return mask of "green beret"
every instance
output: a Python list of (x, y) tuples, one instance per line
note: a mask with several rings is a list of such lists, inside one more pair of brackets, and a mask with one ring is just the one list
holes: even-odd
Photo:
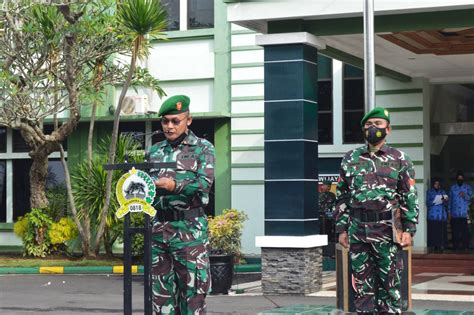
[(169, 115), (173, 115), (183, 113), (189, 111), (190, 99), (188, 96), (182, 95), (176, 95), (168, 98), (162, 105), (159, 111), (159, 116)]
[(373, 118), (381, 118), (387, 120), (390, 124), (390, 116), (389, 111), (384, 108), (380, 107), (376, 107), (370, 111), (362, 118), (361, 122), (361, 126), (364, 126), (368, 119)]

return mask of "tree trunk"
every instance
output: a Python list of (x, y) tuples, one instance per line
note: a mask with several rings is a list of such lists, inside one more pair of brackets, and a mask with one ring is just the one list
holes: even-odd
[(111, 257), (113, 257), (113, 249), (112, 251), (114, 240), (110, 232), (109, 228), (106, 227), (105, 230), (103, 239), (104, 247), (106, 254), (106, 256)]
[(30, 202), (31, 208), (45, 209), (48, 205), (48, 202), (45, 191), (46, 185), (46, 180), (48, 172), (48, 159), (49, 153), (43, 149), (40, 149), (32, 155), (32, 165), (30, 171)]
[[(64, 150), (61, 144), (60, 148), (61, 160), (65, 174), (65, 181), (66, 185), (69, 204), (73, 215), (73, 219), (78, 229), (81, 239), (81, 244), (83, 255), (87, 258), (91, 258), (96, 256), (90, 247), (90, 221), (88, 215), (84, 216), (82, 224), (79, 219), (73, 196), (69, 170), (65, 157)], [(87, 211), (84, 212), (87, 213)]]
[[(87, 141), (88, 164), (90, 168), (92, 164), (93, 146), (93, 137), (96, 117), (97, 105), (98, 101), (95, 97), (92, 105), (90, 122), (89, 126), (88, 143)], [(99, 61), (96, 65), (96, 71), (94, 83), (94, 89), (96, 93), (96, 97), (100, 93), (101, 87), (101, 83), (103, 79), (103, 62)]]
[[(113, 129), (111, 137), (111, 141), (108, 154), (108, 164), (112, 164), (115, 162), (115, 158), (118, 135), (118, 131), (120, 118), (120, 114), (124, 98), (130, 85), (136, 66), (136, 62), (137, 58), (136, 49), (132, 50), (131, 62), (129, 72), (122, 88), (117, 107), (114, 114), (114, 120)], [(100, 221), (96, 236), (95, 243), (95, 253), (98, 255), (102, 238), (104, 233), (106, 221), (110, 204), (111, 192), (112, 187), (113, 171), (108, 171), (106, 179), (106, 195), (104, 205), (101, 210), (100, 217)]]

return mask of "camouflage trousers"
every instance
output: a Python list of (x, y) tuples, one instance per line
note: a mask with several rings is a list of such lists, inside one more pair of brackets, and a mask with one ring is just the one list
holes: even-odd
[(402, 261), (399, 253), (400, 249), (397, 245), (390, 241), (375, 241), (371, 242), (358, 242), (350, 244), (350, 254), (355, 293), (355, 307), (358, 313), (379, 314), (393, 313), (397, 314), (401, 314), (400, 276), (402, 265)]
[(155, 222), (152, 231), (152, 267), (153, 289), (153, 306), (154, 314), (206, 314), (205, 298), (210, 288), (210, 279), (208, 249), (208, 229), (206, 216), (192, 219), (168, 222)]

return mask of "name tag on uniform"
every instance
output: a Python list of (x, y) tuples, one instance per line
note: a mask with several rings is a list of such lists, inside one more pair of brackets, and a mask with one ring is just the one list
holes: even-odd
[(383, 161), (377, 160), (376, 159), (375, 164), (377, 168), (383, 167), (381, 168), (386, 168), (399, 169), (400, 167), (400, 162), (398, 161)]

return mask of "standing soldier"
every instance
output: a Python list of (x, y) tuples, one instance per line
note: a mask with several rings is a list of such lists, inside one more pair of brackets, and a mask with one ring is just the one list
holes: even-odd
[[(335, 237), (333, 217), (333, 213), (335, 205), (336, 197), (334, 193), (330, 191), (330, 188), (333, 182), (329, 181), (324, 181), (321, 186), (321, 190), (319, 193), (319, 206), (320, 216), (322, 224), (322, 234), (327, 234), (329, 242), (333, 242)], [(330, 255), (332, 255), (332, 251), (330, 251)]]
[[(360, 123), (368, 144), (348, 152), (341, 163), (340, 178), (337, 188), (337, 201), (335, 214), (336, 222), (336, 230), (339, 234), (339, 243), (349, 249), (352, 269), (355, 285), (355, 306), (358, 313), (401, 313), (400, 276), (402, 261), (399, 254), (401, 247), (410, 246), (415, 232), (419, 212), (413, 164), (406, 154), (386, 144), (385, 139), (391, 132), (389, 112), (382, 107), (376, 107), (365, 115)], [(401, 220), (401, 234), (399, 239), (392, 229), (396, 219), (392, 214), (398, 213)]]
[(193, 121), (189, 111), (190, 98), (183, 95), (177, 95), (166, 100), (161, 107), (159, 113), (162, 118), (161, 122), (166, 139), (152, 146), (149, 153), (151, 162), (177, 162), (177, 169), (150, 170), (150, 174), (154, 180), (157, 187), (157, 195), (154, 206), (158, 211), (153, 221), (152, 236), (153, 307), (156, 314), (205, 314), (206, 310), (205, 298), (210, 286), (208, 246), (208, 225), (204, 207), (209, 203), (209, 194), (214, 178), (214, 166), (215, 156), (213, 144), (204, 139), (199, 138), (188, 128)]

